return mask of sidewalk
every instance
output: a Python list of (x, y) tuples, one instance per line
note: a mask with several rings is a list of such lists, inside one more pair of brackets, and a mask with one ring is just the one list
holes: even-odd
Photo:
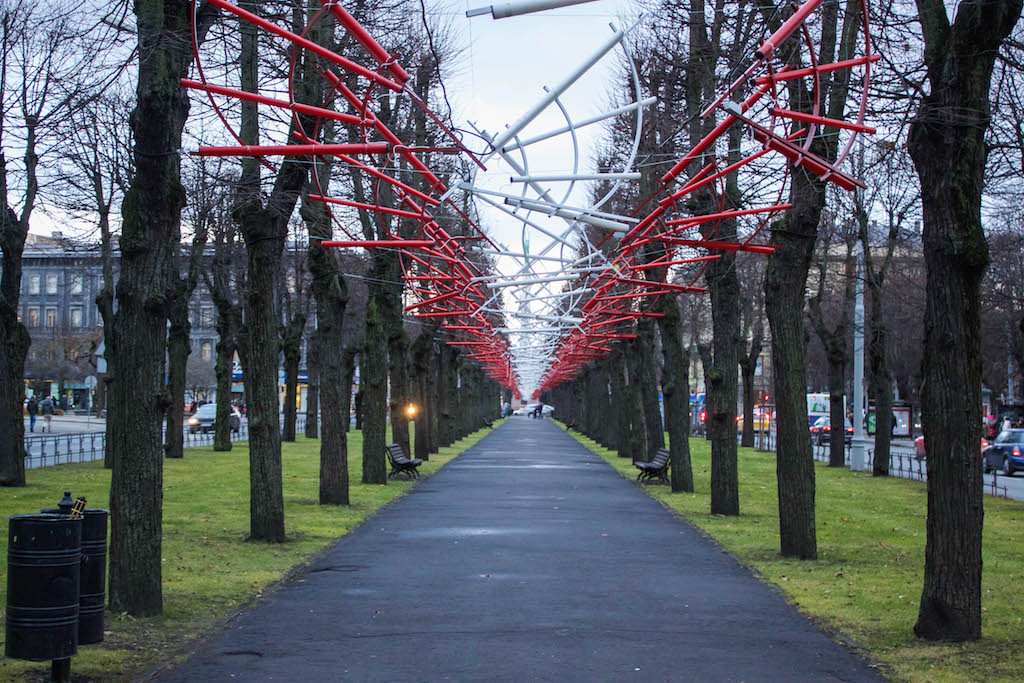
[(306, 570), (233, 621), (181, 667), (160, 679), (169, 681), (286, 680), (545, 680), (549, 681), (696, 680), (860, 681), (881, 680), (868, 665), (826, 637), (795, 609), (710, 542), (550, 422), (513, 417), (456, 460), (344, 537)]

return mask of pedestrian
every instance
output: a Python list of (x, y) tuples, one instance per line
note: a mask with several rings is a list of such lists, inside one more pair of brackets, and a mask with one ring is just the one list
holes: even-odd
[(34, 395), (28, 399), (27, 410), (30, 421), (30, 432), (34, 432), (34, 427), (36, 422), (39, 405)]
[(46, 397), (39, 403), (39, 410), (42, 414), (46, 423), (42, 431), (48, 432), (52, 432), (52, 421), (54, 413), (54, 403), (50, 397)]

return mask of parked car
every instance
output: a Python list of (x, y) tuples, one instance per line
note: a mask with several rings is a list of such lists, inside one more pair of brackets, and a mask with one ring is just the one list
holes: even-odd
[(1024, 429), (1020, 428), (1002, 430), (983, 453), (984, 471), (987, 473), (995, 469), (1002, 469), (1004, 476), (1012, 476), (1017, 470), (1024, 470)]
[[(924, 441), (924, 436), (920, 435), (914, 440), (915, 450), (915, 455), (916, 459), (921, 460), (925, 459), (926, 455)], [(983, 454), (985, 450), (989, 445), (989, 441), (982, 437), (981, 442), (981, 451)]]
[[(216, 412), (216, 403), (208, 403), (199, 407), (194, 415), (188, 419), (189, 432), (193, 434), (199, 432), (207, 433), (214, 430), (215, 426)], [(229, 423), (231, 431), (236, 433), (240, 432), (241, 416), (237, 408), (232, 408), (229, 414)]]
[[(830, 443), (831, 431), (831, 421), (829, 417), (822, 416), (816, 419), (810, 426), (810, 432), (812, 437), (818, 445), (822, 445)], [(852, 443), (852, 439), (854, 432), (854, 428), (849, 420), (844, 420), (846, 432), (844, 442), (848, 445)]]

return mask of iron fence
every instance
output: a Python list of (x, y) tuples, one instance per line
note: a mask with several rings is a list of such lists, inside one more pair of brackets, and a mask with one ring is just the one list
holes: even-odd
[[(106, 445), (106, 435), (104, 431), (96, 431), (53, 435), (47, 434), (25, 435), (26, 457), (26, 469), (34, 469), (62, 464), (86, 462), (104, 459)], [(213, 446), (214, 432), (193, 431), (186, 425), (183, 431), (184, 448)], [(249, 437), (247, 420), (240, 424), (239, 430), (231, 433), (231, 441), (246, 441)], [(296, 434), (304, 433), (306, 418), (305, 413), (299, 413), (296, 420)], [(283, 427), (283, 416), (280, 425)]]

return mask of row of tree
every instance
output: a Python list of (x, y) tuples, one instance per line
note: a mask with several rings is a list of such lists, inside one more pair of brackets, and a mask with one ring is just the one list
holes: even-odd
[[(663, 442), (653, 367), (660, 337), (663, 392), (670, 440), (673, 491), (693, 490), (687, 447), (687, 349), (695, 347), (703, 363), (711, 453), (711, 513), (738, 514), (736, 407), (739, 370), (746, 381), (762, 345), (763, 330), (748, 312), (763, 306), (769, 327), (775, 415), (781, 554), (807, 560), (817, 559), (814, 468), (806, 412), (806, 341), (812, 329), (823, 345), (834, 399), (833, 420), (841, 425), (850, 329), (849, 312), (855, 278), (864, 278), (870, 304), (869, 366), (878, 422), (874, 474), (887, 474), (892, 392), (885, 287), (908, 262), (896, 263), (900, 241), (919, 220), (923, 259), (920, 397), (928, 460), (928, 530), (924, 586), (915, 633), (929, 639), (974, 639), (981, 635), (982, 472), (976, 453), (981, 434), (982, 338), (982, 282), (991, 258), (982, 219), (982, 198), (1008, 197), (1009, 177), (1019, 182), (1020, 145), (1012, 137), (1019, 105), (993, 116), (991, 100), (1004, 101), (1021, 79), (1013, 34), (1020, 31), (1021, 1), (987, 0), (959, 5), (952, 14), (936, 0), (917, 0), (916, 6), (892, 1), (873, 8), (878, 42), (889, 50), (875, 80), (878, 91), (870, 115), (886, 132), (869, 153), (852, 154), (852, 172), (875, 181), (871, 188), (842, 198), (802, 166), (790, 169), (786, 215), (768, 226), (768, 242), (778, 248), (765, 265), (761, 294), (740, 294), (744, 260), (726, 253), (699, 271), (650, 269), (648, 279), (702, 282), (709, 290), (711, 339), (701, 344), (699, 330), (689, 329), (690, 344), (682, 343), (684, 315), (674, 302), (644, 302), (639, 309), (658, 316), (630, 326), (637, 338), (587, 367), (577, 378), (550, 389), (549, 397), (569, 423), (626, 457), (645, 461)], [(644, 176), (613, 210), (628, 216), (646, 201), (669, 164), (706, 135), (714, 123), (696, 118), (704, 103), (734, 77), (750, 52), (752, 19), (781, 20), (756, 2), (712, 3), (694, 0), (688, 3), (654, 3), (655, 21), (635, 43), (643, 84), (660, 98), (643, 131), (638, 166)], [(826, 4), (812, 29), (816, 55), (801, 55), (796, 44), (787, 45), (782, 60), (791, 68), (842, 61), (856, 54), (861, 3)], [(817, 93), (802, 79), (786, 80), (788, 107), (841, 120), (859, 86), (840, 70), (817, 84)], [(757, 204), (758, 195), (779, 189), (734, 172), (723, 184), (692, 194), (685, 212), (697, 215)], [(1012, 327), (1024, 324), (1019, 288), (1010, 276), (993, 288)], [(751, 231), (737, 220), (704, 224), (704, 237), (741, 242)], [(837, 159), (840, 137), (819, 131), (810, 148), (822, 159)], [(621, 157), (624, 120), (617, 123), (601, 163), (610, 170)], [(736, 126), (721, 153), (729, 164), (740, 158), (740, 131)], [(842, 441), (836, 438), (830, 464), (842, 465)], [(859, 275), (855, 255), (858, 242), (865, 254)], [(815, 260), (820, 264), (816, 286), (808, 281)], [(652, 247), (644, 258), (655, 260), (661, 253)]]
[[(181, 152), (187, 137), (202, 134), (188, 127), (190, 100), (180, 82), (193, 69), (193, 39), (200, 49), (211, 35), (222, 39), (240, 88), (254, 93), (281, 79), (281, 64), (295, 58), (291, 84), (297, 101), (330, 108), (338, 91), (329, 89), (318, 56), (257, 35), (252, 23), (228, 20), (213, 5), (198, 2), (194, 21), (189, 0), (138, 0), (130, 17), (119, 3), (100, 4), (55, 23), (52, 12), (27, 3), (4, 3), (4, 77), (17, 71), (18, 84), (4, 88), (4, 121), (21, 120), (16, 134), (25, 151), (23, 163), (0, 168), (25, 191), (18, 214), (6, 203), (0, 243), (3, 249), (0, 313), (4, 342), (0, 370), (0, 484), (25, 484), (21, 405), (24, 399), (23, 369), (30, 338), (18, 318), (22, 253), (41, 184), (48, 182), (54, 207), (93, 219), (102, 244), (105, 282), (97, 301), (103, 320), (108, 370), (107, 466), (111, 468), (110, 605), (115, 610), (144, 616), (161, 612), (162, 458), (182, 456), (182, 411), (190, 346), (189, 301), (200, 284), (208, 289), (216, 310), (218, 410), (215, 449), (227, 449), (233, 358), (242, 362), (249, 429), (251, 541), (286, 541), (282, 485), (281, 440), (295, 438), (295, 398), (301, 338), (311, 311), (317, 321), (306, 366), (312, 375), (307, 434), (321, 436), (320, 504), (349, 504), (348, 445), (353, 376), (359, 362), (364, 483), (387, 483), (385, 448), (389, 421), (392, 439), (410, 451), (408, 405), (417, 408), (415, 454), (424, 458), (498, 416), (500, 389), (473, 360), (450, 346), (436, 324), (408, 327), (403, 314), (402, 266), (395, 251), (377, 250), (368, 261), (319, 246), (332, 236), (337, 219), (309, 194), (326, 194), (332, 182), (359, 201), (382, 189), (342, 166), (293, 157), (272, 168), (251, 157), (239, 165), (198, 163), (183, 168)], [(441, 51), (423, 48), (422, 31), (399, 7), (358, 5), (361, 22), (417, 64), (416, 96), (429, 103), (439, 84)], [(341, 55), (362, 49), (329, 18), (314, 23), (315, 10), (270, 1), (250, 3), (251, 10), (285, 24), (317, 43)], [(401, 136), (427, 146), (436, 133), (425, 112), (406, 101), (384, 102), (377, 116)], [(254, 144), (281, 124), (246, 102), (234, 116), (242, 142)], [(321, 127), (309, 116), (283, 122), (288, 135), (361, 136), (358, 126)], [(415, 230), (416, 221), (388, 224), (364, 210), (352, 217), (368, 239)], [(282, 358), (287, 376), (283, 435), (281, 430), (278, 373)], [(295, 242), (290, 236), (304, 236), (302, 267), (294, 266)], [(126, 77), (135, 77), (135, 95), (117, 95)], [(60, 171), (41, 173), (43, 155)], [(15, 183), (4, 183), (4, 201), (14, 196)], [(349, 312), (352, 289), (365, 291)], [(466, 231), (453, 216), (450, 232)], [(410, 185), (422, 186), (422, 178), (402, 177)], [(56, 196), (75, 198), (62, 205)]]

